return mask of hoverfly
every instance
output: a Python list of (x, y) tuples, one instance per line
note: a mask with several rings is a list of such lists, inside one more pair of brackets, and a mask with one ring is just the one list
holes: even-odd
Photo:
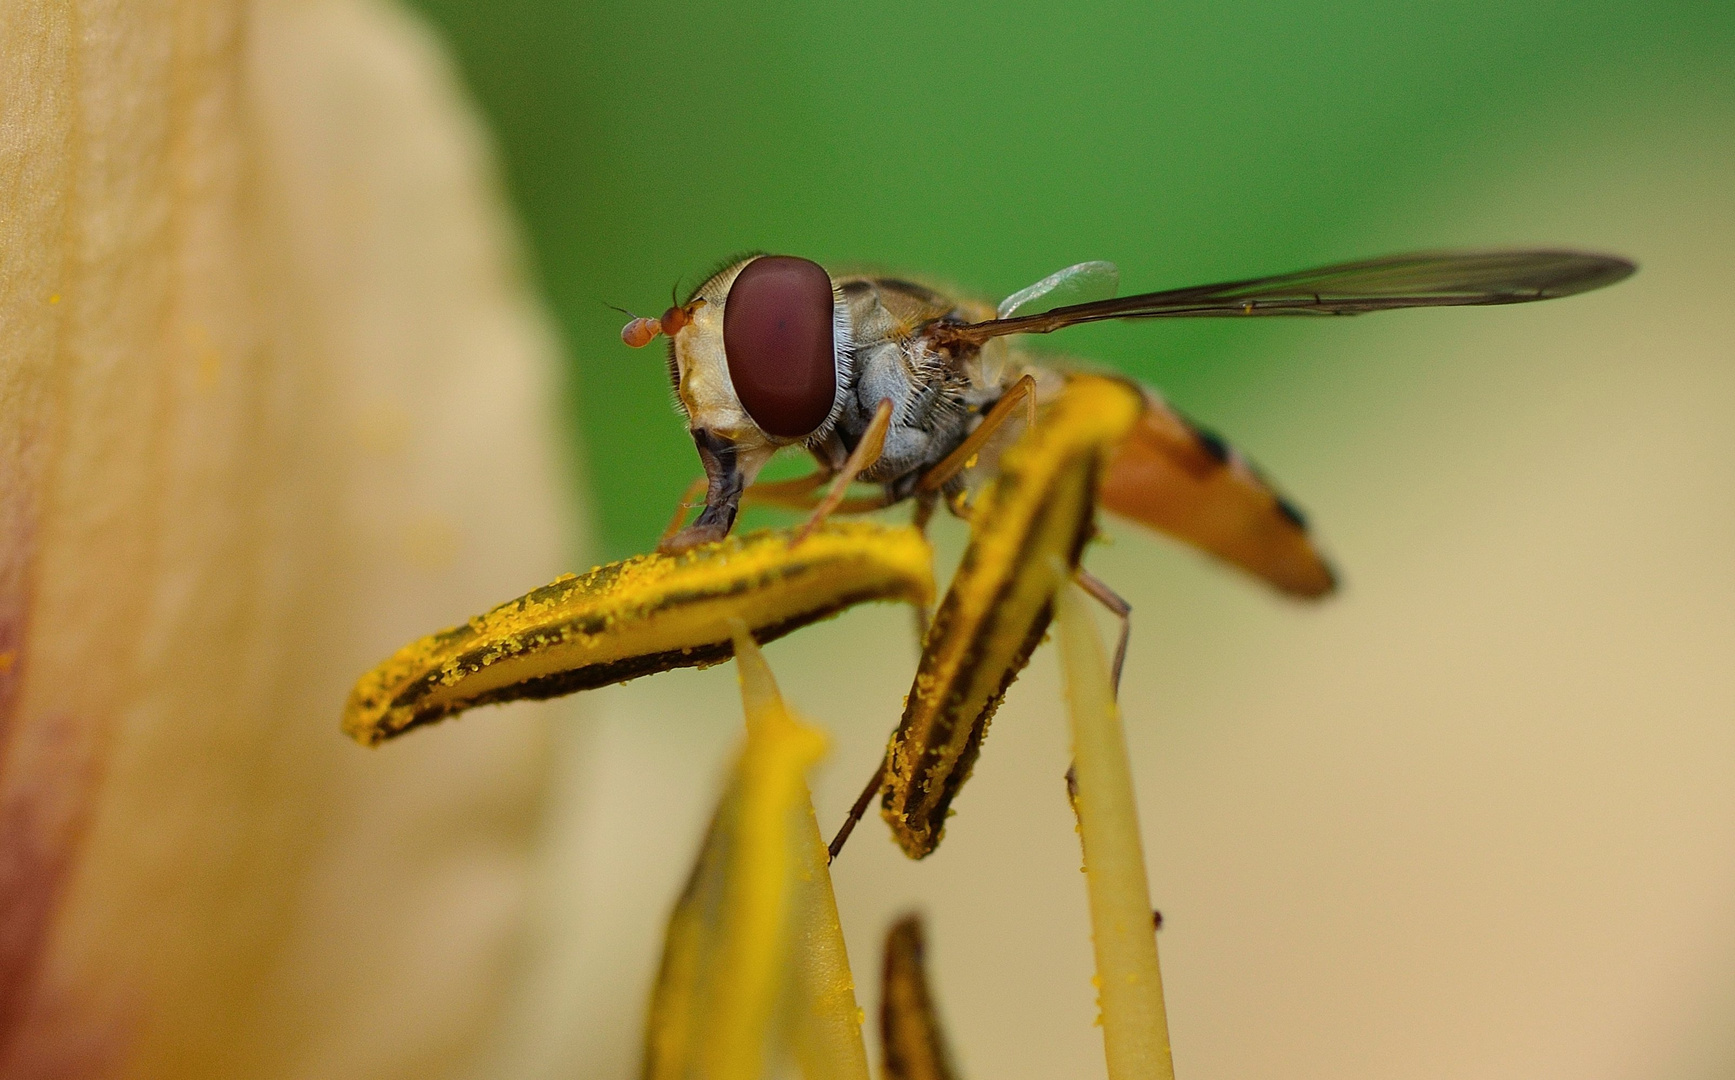
[[(1320, 598), (1334, 589), (1334, 575), (1308, 535), (1305, 519), (1245, 458), (1136, 383), (1049, 369), (1012, 346), (1008, 339), (1103, 320), (1356, 314), (1397, 308), (1502, 305), (1569, 296), (1619, 282), (1636, 269), (1624, 259), (1565, 250), (1405, 254), (1274, 276), (1117, 297), (1118, 270), (1103, 261), (1070, 266), (991, 307), (892, 276), (833, 275), (814, 261), (780, 254), (734, 259), (658, 319), (634, 318), (621, 335), (634, 348), (668, 337), (668, 373), (704, 470), (702, 512), (684, 529), (684, 502), (659, 549), (681, 552), (727, 537), (745, 500), (812, 509), (808, 530), (831, 514), (914, 502), (916, 525), (924, 527), (939, 501), (971, 522), (972, 537), (954, 581), (926, 629), (918, 673), (884, 760), (831, 847), (835, 853), (875, 792), (904, 852), (919, 859), (938, 845), (950, 804), (970, 772), (993, 712), (1047, 629), (1054, 586), (1048, 566), (1060, 566), (1122, 619), (1113, 679), (1124, 663), (1130, 607), (1078, 565), (1099, 506), (1187, 542), (1297, 597)], [(761, 468), (785, 447), (800, 447), (816, 460), (814, 473), (796, 480), (754, 485)], [(878, 498), (845, 500), (855, 480), (880, 485)], [(1022, 441), (1011, 442), (1020, 413), (1030, 420)]]

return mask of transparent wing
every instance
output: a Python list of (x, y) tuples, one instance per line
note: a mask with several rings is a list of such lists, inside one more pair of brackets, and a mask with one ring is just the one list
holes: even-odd
[(1622, 258), (1566, 251), (1535, 250), (1409, 254), (1335, 265), (1288, 274), (1164, 291), (1057, 307), (1047, 311), (962, 325), (937, 324), (929, 331), (939, 345), (977, 345), (992, 338), (1014, 333), (1046, 333), (1080, 323), (1120, 319), (1270, 315), (1350, 315), (1397, 308), (1512, 304), (1568, 296), (1613, 284), (1634, 273), (1636, 265)]
[(1049, 311), (1057, 307), (1079, 305), (1115, 297), (1119, 286), (1119, 272), (1115, 264), (1104, 261), (1088, 261), (1065, 268), (1005, 298), (998, 306), (997, 317), (1003, 319)]

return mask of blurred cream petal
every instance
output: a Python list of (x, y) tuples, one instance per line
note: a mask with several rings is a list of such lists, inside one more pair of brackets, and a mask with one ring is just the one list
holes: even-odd
[(510, 972), (546, 758), (546, 705), (377, 752), (360, 751), (337, 731), (338, 710), (354, 676), (400, 642), (569, 570), (571, 515), (554, 409), (555, 346), (525, 288), (480, 131), (428, 37), (394, 9), (355, 0), (210, 4), (16, 3), (0, 16), (0, 502), (0, 1074), (10, 1076), (453, 1076), (496, 1016)]
[[(791, 905), (788, 948), (790, 989), (785, 996), (791, 1048), (806, 1080), (867, 1080), (869, 1073), (862, 1027), (863, 1013), (858, 1002), (829, 869), (830, 856), (803, 777), (801, 796), (790, 821)], [(803, 728), (786, 706), (767, 661), (739, 621), (734, 626), (736, 661), (750, 733), (755, 728)]]

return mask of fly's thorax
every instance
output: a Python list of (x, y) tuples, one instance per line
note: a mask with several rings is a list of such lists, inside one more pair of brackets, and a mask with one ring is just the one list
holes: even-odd
[(863, 479), (895, 484), (938, 463), (962, 442), (985, 412), (1020, 374), (1007, 343), (994, 339), (962, 356), (937, 352), (924, 330), (936, 321), (972, 321), (993, 317), (993, 306), (960, 297), (948, 290), (898, 278), (865, 275), (837, 279), (849, 305), (856, 343), (853, 399), (838, 422), (839, 433), (850, 446), (868, 423), (879, 400), (893, 401), (894, 417), (881, 458)]
[(927, 469), (941, 460), (964, 439), (971, 418), (960, 396), (957, 381), (936, 357), (922, 354), (919, 339), (884, 340), (857, 351), (855, 394), (839, 420), (839, 432), (850, 446), (858, 439), (882, 399), (893, 403), (893, 423), (887, 433), (879, 460), (864, 474), (864, 479), (887, 483)]

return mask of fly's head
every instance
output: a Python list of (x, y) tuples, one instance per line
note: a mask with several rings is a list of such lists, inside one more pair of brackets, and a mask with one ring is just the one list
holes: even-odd
[(785, 445), (818, 445), (830, 435), (850, 391), (852, 350), (851, 322), (842, 296), (827, 272), (816, 263), (796, 257), (759, 255), (738, 260), (711, 276), (684, 303), (671, 306), (659, 320), (635, 319), (622, 330), (623, 342), (638, 348), (661, 334), (670, 338), (669, 376), (707, 475), (707, 506), (695, 523), (665, 543), (665, 549), (679, 550), (726, 536), (733, 524), (742, 492), (774, 452)]

